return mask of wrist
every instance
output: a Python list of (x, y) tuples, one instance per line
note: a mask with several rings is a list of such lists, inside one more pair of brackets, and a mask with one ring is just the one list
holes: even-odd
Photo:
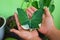
[(55, 37), (56, 36), (57, 36), (58, 31), (55, 27), (54, 25), (49, 31), (48, 30), (47, 37), (51, 40), (56, 40)]

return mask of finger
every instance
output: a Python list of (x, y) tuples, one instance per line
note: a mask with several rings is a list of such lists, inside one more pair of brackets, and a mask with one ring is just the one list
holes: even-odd
[(28, 7), (28, 12), (29, 10), (32, 15), (34, 12), (31, 8), (32, 8), (31, 6), (29, 9)]
[(45, 18), (45, 14), (43, 14), (42, 18), (42, 22), (39, 29), (37, 30), (42, 33), (42, 29), (44, 24)]
[(18, 35), (19, 37), (20, 35), (20, 31), (19, 31), (15, 29), (11, 29), (10, 32), (12, 32)]
[(31, 6), (28, 10), (29, 10), (32, 15), (37, 9), (35, 7)]
[(42, 19), (43, 21), (45, 18), (45, 14), (43, 14)]
[(32, 11), (31, 7), (27, 9), (27, 14), (30, 15), (30, 19), (31, 18), (33, 13), (35, 12), (33, 11)]
[(31, 8), (33, 12), (34, 10), (34, 13), (37, 9), (36, 8), (32, 6)]
[(43, 14), (42, 19), (42, 25), (45, 21), (45, 14)]
[(21, 30), (22, 29), (18, 19), (18, 17), (16, 13), (14, 15), (16, 21), (17, 27), (18, 25), (18, 30)]
[(28, 9), (26, 11), (29, 19), (30, 17), (31, 19), (32, 15)]
[(48, 8), (46, 7), (44, 8), (45, 12), (46, 17), (47, 16), (51, 16)]
[(33, 7), (31, 7), (26, 10), (26, 11), (29, 17), (31, 18), (33, 14), (37, 9)]
[(26, 32), (22, 30), (20, 31), (15, 29), (11, 29), (10, 32), (12, 32), (18, 35), (19, 37), (24, 38), (25, 38)]

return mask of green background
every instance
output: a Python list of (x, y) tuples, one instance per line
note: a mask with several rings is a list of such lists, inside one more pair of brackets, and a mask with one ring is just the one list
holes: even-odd
[[(5, 16), (3, 17), (7, 18), (12, 15), (15, 14), (13, 13), (17, 11), (15, 10), (19, 7), (21, 7), (21, 2), (22, 4), (23, 0), (0, 0), (0, 16)], [(60, 7), (59, 3), (60, 1), (58, 0), (54, 0), (55, 4), (54, 2), (55, 6), (55, 9), (53, 13), (54, 19), (53, 17), (56, 27), (56, 28), (60, 29)], [(24, 9), (26, 5), (27, 4), (25, 4)]]
[[(5, 16), (3, 17), (7, 18), (12, 15), (15, 14), (13, 13), (17, 11), (15, 10), (19, 7), (20, 8), (22, 4), (23, 0), (0, 0), (0, 16)], [(52, 13), (53, 15), (54, 22), (56, 26), (56, 28), (60, 29), (60, 7), (59, 3), (60, 1), (58, 0), (54, 0), (55, 8), (54, 12)], [(25, 2), (23, 7), (24, 9), (26, 5)], [(11, 38), (9, 39), (11, 40)], [(15, 39), (14, 38), (14, 40), (15, 40)]]

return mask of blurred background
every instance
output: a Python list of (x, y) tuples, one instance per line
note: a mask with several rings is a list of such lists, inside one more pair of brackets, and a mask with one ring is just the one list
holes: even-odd
[[(12, 15), (13, 15), (17, 8), (19, 7), (20, 8), (23, 1), (24, 0), (0, 0), (0, 16), (5, 16), (3, 17), (7, 18)], [(60, 1), (58, 0), (54, 0), (55, 8), (54, 12), (52, 13), (53, 15), (54, 22), (56, 26), (56, 28), (60, 29), (60, 7), (59, 3)], [(25, 3), (25, 6), (23, 6), (24, 9), (26, 5)]]
[[(14, 11), (15, 13), (17, 8), (21, 8), (21, 6), (23, 2), (23, 0), (0, 0), (0, 16), (2, 16), (6, 18), (6, 19), (12, 15), (14, 15)], [(57, 29), (60, 29), (60, 7), (59, 3), (60, 1), (58, 0), (54, 0), (55, 8), (54, 12), (52, 13), (54, 21), (55, 24)], [(23, 9), (26, 8), (26, 3), (24, 3)], [(38, 1), (39, 0), (37, 0), (37, 1)], [(10, 39), (11, 39), (11, 38), (10, 37)], [(15, 39), (14, 38), (14, 40), (15, 40)]]

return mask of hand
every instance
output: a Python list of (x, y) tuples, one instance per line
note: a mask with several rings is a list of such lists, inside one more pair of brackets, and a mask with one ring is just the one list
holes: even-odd
[(37, 30), (47, 36), (50, 40), (60, 40), (60, 34), (58, 33), (60, 33), (55, 27), (52, 16), (51, 16), (48, 8), (47, 7), (44, 9), (45, 13), (43, 15), (41, 26), (39, 30)]
[[(60, 40), (60, 31), (56, 29), (53, 21), (52, 16), (51, 16), (49, 11), (48, 8), (43, 9), (45, 10), (45, 13), (43, 15), (41, 26), (39, 30), (37, 30), (47, 36), (50, 40)], [(14, 29), (11, 29), (10, 31), (15, 33), (22, 38), (26, 40), (41, 40), (41, 37), (40, 39), (36, 30), (32, 31), (33, 32), (26, 31), (22, 29), (20, 24), (18, 20), (17, 14), (15, 14), (15, 17), (18, 28), (18, 30)], [(30, 19), (32, 16), (32, 15), (37, 9), (33, 7), (29, 8), (28, 7), (27, 11), (26, 11)], [(34, 34), (35, 34), (35, 35), (34, 36)]]
[(39, 30), (40, 32), (46, 35), (48, 31), (53, 30), (51, 29), (55, 29), (54, 23), (51, 15), (50, 14), (50, 13), (47, 7), (45, 8), (44, 9), (45, 13), (43, 15), (42, 19), (41, 28)]
[[(38, 32), (35, 30), (31, 32), (29, 31), (27, 31), (21, 28), (21, 26), (19, 22), (17, 14), (16, 13), (14, 14), (15, 18), (18, 28), (18, 30), (14, 29), (11, 29), (10, 31), (15, 33), (20, 37), (26, 40), (41, 40), (39, 37)], [(30, 19), (32, 16), (33, 12), (37, 11), (36, 10), (36, 8), (32, 7), (31, 7), (26, 10), (26, 11)]]

